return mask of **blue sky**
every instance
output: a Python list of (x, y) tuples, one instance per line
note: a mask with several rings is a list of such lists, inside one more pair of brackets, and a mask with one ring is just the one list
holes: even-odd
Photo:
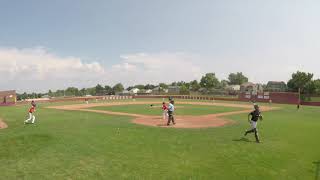
[[(287, 81), (291, 73), (298, 70), (310, 71), (314, 73), (316, 78), (320, 77), (318, 70), (320, 63), (319, 59), (320, 37), (320, 1), (314, 1), (275, 0), (265, 1), (243, 0), (245, 1), (229, 0), (218, 1), (210, 0), (163, 0), (159, 1), (145, 0), (130, 1), (118, 0), (111, 1), (103, 0), (84, 1), (58, 0), (53, 1), (39, 0), (0, 0), (0, 75), (8, 77), (0, 80), (1, 85), (0, 89), (16, 89), (20, 91), (44, 91), (72, 86), (81, 87), (93, 86), (97, 83), (112, 84), (122, 82), (126, 85), (141, 83), (154, 83), (198, 79), (206, 72), (215, 72), (220, 79), (225, 79), (230, 72), (241, 71), (248, 76), (251, 81), (264, 83), (270, 80), (280, 80)], [(71, 68), (74, 63), (79, 65)]]

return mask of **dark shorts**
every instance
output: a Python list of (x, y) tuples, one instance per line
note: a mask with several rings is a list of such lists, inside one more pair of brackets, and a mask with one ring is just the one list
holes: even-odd
[(168, 115), (171, 116), (173, 116), (173, 111), (168, 111)]

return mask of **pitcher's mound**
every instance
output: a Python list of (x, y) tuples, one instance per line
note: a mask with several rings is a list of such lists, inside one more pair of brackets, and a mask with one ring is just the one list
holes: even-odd
[(143, 117), (139, 117), (133, 120), (134, 123), (139, 124), (150, 126), (159, 127), (163, 127), (184, 128), (199, 128), (218, 127), (223, 126), (225, 125), (234, 123), (233, 121), (221, 118), (221, 117), (212, 116), (208, 115), (209, 116), (198, 116), (200, 117), (194, 116), (176, 116), (175, 119), (176, 124), (174, 126), (171, 122), (170, 126), (167, 126), (167, 120), (163, 120), (162, 118), (158, 117), (147, 116)]

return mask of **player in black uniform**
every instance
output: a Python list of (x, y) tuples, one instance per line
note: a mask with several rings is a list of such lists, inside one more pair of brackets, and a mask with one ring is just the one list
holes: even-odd
[[(261, 121), (263, 119), (258, 105), (254, 105), (254, 108), (255, 110), (248, 114), (248, 120), (252, 127), (252, 129), (245, 132), (245, 136), (249, 133), (255, 133), (256, 142), (259, 143), (260, 143), (259, 137), (258, 134), (257, 126), (257, 122), (260, 118)], [(251, 120), (250, 118), (251, 115)]]

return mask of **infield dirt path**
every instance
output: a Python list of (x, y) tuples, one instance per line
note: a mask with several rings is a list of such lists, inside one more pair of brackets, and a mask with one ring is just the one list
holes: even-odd
[[(154, 116), (138, 114), (118, 112), (102, 110), (87, 109), (89, 108), (101, 106), (119, 106), (124, 105), (159, 104), (159, 102), (152, 102), (148, 101), (146, 102), (116, 102), (104, 103), (82, 104), (67, 105), (57, 106), (51, 106), (47, 108), (50, 108), (64, 110), (78, 111), (82, 111), (100, 113), (112, 115), (119, 115), (135, 117), (132, 121), (133, 123), (145, 125), (149, 126), (162, 127), (187, 128), (197, 128), (218, 127), (223, 126), (227, 124), (231, 124), (235, 123), (235, 122), (224, 117), (224, 116), (231, 115), (246, 113), (252, 111), (252, 105), (238, 104), (225, 103), (203, 102), (179, 102), (175, 104), (179, 104), (202, 105), (217, 106), (232, 107), (245, 108), (243, 110), (206, 115), (192, 116), (175, 116), (176, 125), (166, 126), (166, 120), (162, 120), (161, 111), (159, 111), (160, 116)], [(278, 109), (277, 107), (260, 106), (262, 112)]]

